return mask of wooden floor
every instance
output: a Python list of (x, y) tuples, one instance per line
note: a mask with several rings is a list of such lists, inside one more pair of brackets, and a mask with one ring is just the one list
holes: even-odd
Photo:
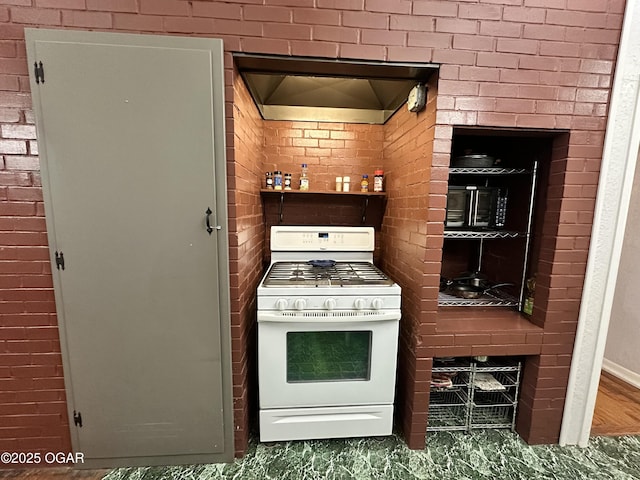
[[(640, 436), (640, 390), (625, 383), (608, 374), (603, 372), (600, 383), (597, 397), (591, 432), (591, 436), (612, 436), (636, 434)], [(74, 470), (63, 468), (53, 468), (55, 469), (0, 470), (0, 479), (23, 480), (62, 480), (66, 479), (99, 480), (110, 470)]]
[(592, 424), (591, 436), (605, 436), (636, 435), (640, 434), (640, 390), (604, 372), (601, 377)]

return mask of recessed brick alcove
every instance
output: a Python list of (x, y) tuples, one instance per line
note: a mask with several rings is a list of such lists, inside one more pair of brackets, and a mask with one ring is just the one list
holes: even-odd
[[(431, 366), (433, 358), (455, 356), (524, 356), (524, 370), (517, 422), (517, 431), (528, 443), (556, 443), (558, 439), (573, 344), (584, 266), (588, 245), (588, 237), (571, 241), (572, 246), (582, 245), (582, 251), (577, 248), (558, 248), (558, 232), (562, 227), (562, 218), (577, 217), (579, 212), (560, 214), (559, 208), (568, 187), (562, 183), (566, 176), (568, 132), (521, 129), (453, 129), (452, 156), (460, 154), (462, 149), (475, 144), (480, 151), (487, 151), (506, 162), (510, 160), (528, 165), (535, 160), (538, 166), (538, 176), (532, 220), (531, 249), (525, 272), (527, 277), (536, 276), (536, 290), (533, 316), (528, 317), (512, 309), (465, 307), (439, 307), (429, 312), (421, 326), (427, 333), (419, 337), (425, 363)], [(484, 251), (483, 271), (493, 277), (520, 285), (525, 238), (488, 243)], [(460, 274), (460, 268), (473, 271), (474, 259), (469, 263), (460, 262), (476, 255), (475, 251), (465, 256), (464, 248), (457, 248), (448, 256), (444, 254), (441, 273), (448, 275)], [(566, 290), (562, 303), (549, 300), (549, 285), (553, 282), (562, 284)], [(527, 222), (527, 207), (521, 202), (510, 205), (509, 214), (519, 212), (522, 222)], [(571, 204), (587, 217), (593, 209), (593, 203), (577, 200)], [(554, 272), (569, 268), (561, 281)], [(436, 285), (440, 278), (432, 274), (428, 285)]]

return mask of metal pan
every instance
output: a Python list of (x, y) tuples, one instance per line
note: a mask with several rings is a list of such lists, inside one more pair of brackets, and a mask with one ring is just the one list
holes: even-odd
[(480, 297), (486, 293), (497, 288), (505, 286), (510, 286), (515, 285), (512, 283), (501, 283), (488, 287), (484, 287), (476, 286), (468, 284), (457, 284), (450, 287), (454, 295), (462, 298), (469, 299), (475, 299)]
[(460, 284), (463, 285), (471, 285), (475, 287), (486, 288), (490, 285), (487, 279), (484, 275), (479, 272), (475, 272), (467, 274), (463, 274), (463, 276), (450, 279), (441, 276), (440, 281), (440, 292), (451, 286)]
[(451, 165), (453, 167), (470, 167), (474, 168), (491, 167), (495, 164), (495, 158), (487, 155), (481, 154), (468, 154), (461, 156), (457, 157), (452, 160)]
[(326, 259), (319, 259), (317, 260), (310, 260), (306, 263), (313, 267), (324, 268), (330, 268), (335, 266), (336, 265), (336, 261), (334, 260)]

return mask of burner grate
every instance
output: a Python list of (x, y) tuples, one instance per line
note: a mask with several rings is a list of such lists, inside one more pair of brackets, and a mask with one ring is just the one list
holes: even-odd
[(329, 266), (314, 266), (306, 262), (276, 262), (271, 267), (264, 281), (264, 286), (328, 286), (343, 286), (393, 285), (393, 281), (370, 262), (338, 262)]

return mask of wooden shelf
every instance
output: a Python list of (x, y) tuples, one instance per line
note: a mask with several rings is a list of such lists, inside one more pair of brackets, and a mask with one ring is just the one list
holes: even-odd
[(344, 196), (380, 197), (385, 197), (387, 192), (368, 192), (352, 191), (346, 192), (330, 191), (308, 190), (309, 191), (301, 190), (283, 190), (261, 189), (260, 191), (261, 195), (293, 195), (300, 194), (304, 195), (306, 194)]
[(315, 195), (325, 196), (327, 199), (341, 197), (357, 198), (361, 199), (362, 203), (361, 223), (365, 225), (367, 211), (370, 198), (385, 200), (386, 196), (386, 192), (368, 192), (352, 191), (346, 192), (330, 191), (308, 190), (275, 190), (262, 188), (260, 191), (261, 196), (266, 197), (279, 198), (279, 222), (282, 223), (283, 219), (284, 201), (286, 197), (292, 198), (296, 196)]

